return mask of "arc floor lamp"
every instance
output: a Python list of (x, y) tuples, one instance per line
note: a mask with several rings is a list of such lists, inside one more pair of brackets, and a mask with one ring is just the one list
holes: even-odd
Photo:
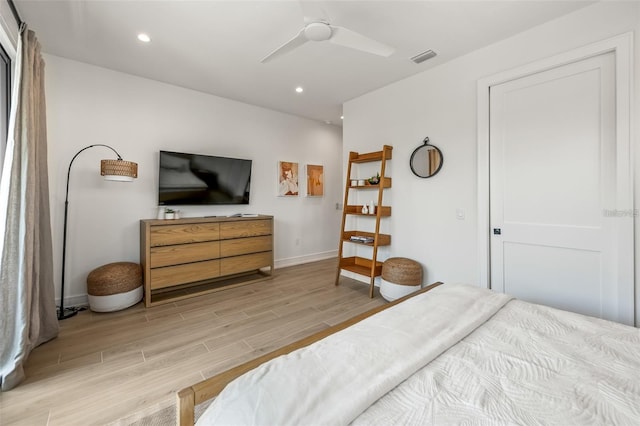
[(101, 165), (100, 172), (105, 180), (124, 182), (130, 182), (137, 177), (138, 165), (136, 163), (123, 160), (119, 153), (113, 148), (107, 145), (101, 144), (95, 144), (86, 147), (77, 152), (73, 157), (69, 165), (67, 176), (66, 185), (63, 238), (62, 259), (62, 274), (60, 298), (60, 306), (58, 312), (58, 320), (62, 320), (73, 316), (78, 313), (78, 308), (64, 308), (65, 269), (66, 255), (67, 230), (69, 183), (72, 164), (79, 154), (88, 149), (96, 147), (104, 147), (113, 151), (118, 158), (114, 160), (101, 160)]

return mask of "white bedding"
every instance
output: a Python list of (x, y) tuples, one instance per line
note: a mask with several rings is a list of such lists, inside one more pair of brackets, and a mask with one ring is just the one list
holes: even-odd
[(374, 404), (355, 420), (354, 425), (427, 424), (439, 425), (467, 423), (485, 424), (640, 425), (640, 330), (615, 323), (515, 300), (505, 305), (493, 318), (426, 366)]
[(229, 384), (198, 421), (198, 425), (215, 425), (356, 424), (449, 424), (453, 423), (512, 424), (640, 424), (640, 330), (617, 324), (513, 300), (507, 296), (468, 286), (443, 285), (378, 314), (312, 345), (265, 364)]
[(197, 425), (332, 425), (349, 423), (373, 403), (422, 367), (483, 323), (502, 307), (511, 297), (467, 286), (441, 286), (377, 314), (311, 345), (266, 363), (230, 383), (213, 402), (198, 421)]

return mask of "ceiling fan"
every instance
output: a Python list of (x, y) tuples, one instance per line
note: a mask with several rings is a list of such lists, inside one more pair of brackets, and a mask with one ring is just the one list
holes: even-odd
[[(318, 18), (311, 19), (304, 17), (304, 27), (291, 39), (270, 53), (261, 60), (261, 63), (266, 63), (299, 47), (309, 41), (328, 41), (335, 44), (380, 56), (387, 57), (394, 53), (395, 49), (382, 43), (349, 29), (331, 24), (328, 19)], [(305, 2), (300, 2), (302, 6)]]

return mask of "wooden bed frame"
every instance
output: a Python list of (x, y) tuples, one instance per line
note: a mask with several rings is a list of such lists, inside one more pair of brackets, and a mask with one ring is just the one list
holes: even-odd
[(177, 423), (181, 426), (193, 426), (195, 421), (195, 406), (216, 396), (222, 391), (225, 386), (236, 378), (270, 360), (307, 346), (375, 314), (398, 304), (405, 300), (428, 291), (444, 283), (436, 282), (416, 292), (382, 306), (374, 308), (345, 321), (278, 349), (242, 364), (181, 390), (177, 394), (177, 400), (176, 409)]

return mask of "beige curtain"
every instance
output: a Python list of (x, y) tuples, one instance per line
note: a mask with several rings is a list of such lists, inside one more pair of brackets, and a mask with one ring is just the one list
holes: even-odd
[(28, 31), (23, 25), (18, 44), (8, 139), (0, 186), (0, 227), (4, 237), (0, 244), (0, 319), (1, 323), (0, 348), (0, 387), (3, 392), (19, 384), (24, 378), (23, 366), (31, 350), (40, 344), (57, 336), (58, 330), (54, 293), (52, 248), (49, 203), (46, 124), (44, 85), (44, 64), (40, 51), (40, 46), (33, 31)]

